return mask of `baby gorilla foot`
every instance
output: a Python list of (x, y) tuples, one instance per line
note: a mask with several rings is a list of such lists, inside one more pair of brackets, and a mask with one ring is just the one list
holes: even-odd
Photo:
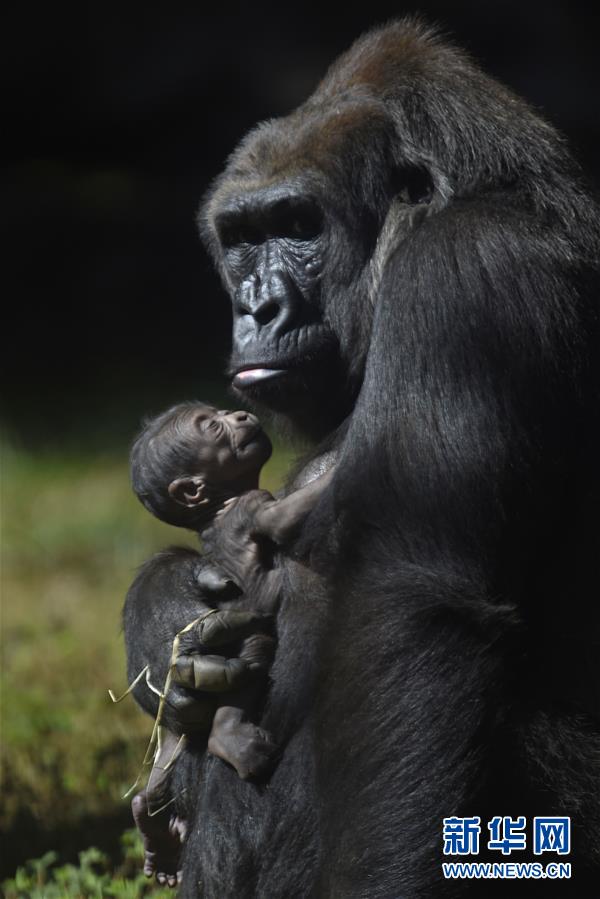
[(268, 732), (249, 722), (237, 722), (229, 727), (213, 727), (208, 743), (208, 751), (232, 765), (242, 780), (247, 780), (251, 778), (261, 778), (270, 772), (273, 767), (278, 747)]
[(156, 814), (150, 814), (145, 790), (134, 796), (131, 805), (135, 823), (143, 839), (144, 855), (143, 873), (148, 877), (155, 876), (158, 883), (163, 886), (175, 887), (181, 880), (181, 872), (179, 865), (181, 846), (185, 836), (185, 821), (173, 813), (171, 808), (166, 808)]

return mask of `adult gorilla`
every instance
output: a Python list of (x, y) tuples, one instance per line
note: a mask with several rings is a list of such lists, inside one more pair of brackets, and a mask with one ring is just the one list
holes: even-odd
[[(233, 383), (235, 390), (322, 441), (295, 484), (338, 459), (334, 485), (311, 517), (300, 542), (312, 565), (286, 562), (288, 583), (278, 623), (279, 642), (265, 724), (286, 745), (281, 761), (267, 788), (243, 783), (220, 761), (188, 756), (184, 778), (194, 820), (187, 846), (183, 895), (221, 897), (423, 897), (457, 895), (467, 887), (441, 879), (442, 817), (465, 814), (482, 816), (482, 855), (488, 838), (484, 823), (494, 815), (572, 815), (574, 880), (560, 883), (560, 896), (591, 896), (600, 858), (600, 745), (594, 643), (597, 638), (596, 523), (598, 427), (597, 388), (598, 212), (559, 136), (521, 101), (477, 70), (467, 58), (416, 23), (399, 22), (371, 32), (336, 62), (311, 98), (287, 118), (259, 125), (235, 151), (204, 205), (203, 231), (234, 303)], [(154, 671), (166, 665), (169, 638), (194, 610), (175, 554), (151, 563), (129, 598), (126, 624), (132, 673), (151, 655)], [(512, 883), (509, 892), (548, 895), (548, 881)], [(186, 708), (182, 691), (172, 701)]]

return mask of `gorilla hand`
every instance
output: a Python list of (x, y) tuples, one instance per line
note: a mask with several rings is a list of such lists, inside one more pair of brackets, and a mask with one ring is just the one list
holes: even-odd
[[(274, 639), (268, 633), (273, 617), (262, 612), (211, 609), (205, 612), (178, 635), (175, 641), (171, 672), (171, 680), (165, 713), (170, 725), (182, 731), (203, 730), (210, 726), (217, 698), (214, 694), (239, 690), (249, 685), (267, 671), (273, 657)], [(212, 654), (210, 649), (230, 647), (231, 652), (224, 655)]]
[[(263, 614), (214, 608), (232, 588), (225, 578), (218, 579), (212, 565), (209, 570), (199, 553), (188, 548), (174, 547), (155, 555), (142, 566), (128, 592), (123, 615), (128, 661), (128, 675), (130, 682), (148, 665), (153, 689), (143, 680), (136, 684), (132, 694), (141, 707), (153, 717), (157, 716), (160, 692), (170, 672), (170, 686), (162, 711), (163, 724), (176, 733), (209, 733), (219, 692), (227, 690), (234, 670), (234, 683), (253, 680), (257, 670), (266, 671), (273, 653), (250, 652), (248, 647), (273, 638), (265, 635), (271, 631), (269, 618)], [(197, 662), (200, 656), (211, 656), (212, 662)], [(240, 666), (235, 664), (236, 656), (244, 660)], [(209, 667), (211, 686), (207, 685)], [(174, 637), (178, 642), (174, 653)], [(200, 666), (202, 673), (194, 671)]]
[(213, 610), (202, 615), (195, 626), (195, 635), (199, 643), (208, 648), (217, 647), (238, 643), (256, 632), (261, 632), (268, 628), (272, 621), (272, 615), (263, 612), (251, 611), (221, 610)]

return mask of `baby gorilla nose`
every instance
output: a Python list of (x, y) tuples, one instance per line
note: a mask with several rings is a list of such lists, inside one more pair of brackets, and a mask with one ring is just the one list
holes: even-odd
[(226, 427), (230, 434), (233, 452), (238, 458), (241, 451), (245, 454), (250, 446), (256, 447), (256, 441), (270, 447), (270, 443), (265, 436), (257, 417), (251, 413), (242, 410), (238, 410), (233, 412), (229, 412), (222, 417)]
[(239, 426), (237, 425), (257, 427), (258, 423), (258, 419), (252, 414), (243, 410), (237, 410), (239, 411), (225, 413), (225, 416), (230, 424), (234, 426)]

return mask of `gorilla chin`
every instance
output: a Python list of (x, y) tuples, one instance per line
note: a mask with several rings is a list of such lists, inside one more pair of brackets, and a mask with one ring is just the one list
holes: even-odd
[[(306, 365), (307, 355), (300, 360), (292, 357), (268, 362), (243, 363), (234, 357), (229, 368), (232, 395), (256, 409), (288, 437), (300, 437), (316, 443), (338, 426), (350, 410), (350, 404), (323, 403), (323, 393), (339, 397), (344, 385), (343, 366), (333, 340), (314, 342), (310, 357), (310, 364)], [(293, 409), (293, 424), (288, 420)]]

